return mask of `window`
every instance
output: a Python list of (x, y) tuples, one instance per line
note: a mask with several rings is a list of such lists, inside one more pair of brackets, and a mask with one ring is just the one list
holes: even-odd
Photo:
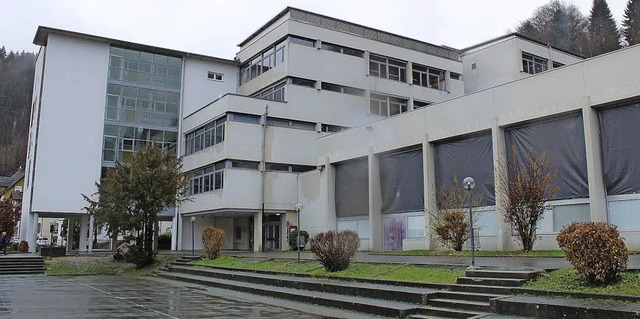
[(104, 127), (103, 148), (102, 146), (103, 153), (102, 162), (108, 162), (123, 161), (132, 157), (133, 153), (148, 145), (155, 145), (175, 153), (178, 133), (173, 131), (129, 127), (109, 124), (105, 124)]
[(322, 42), (321, 49), (325, 50), (344, 54), (362, 58), (364, 57), (364, 51), (350, 48), (338, 45), (325, 42)]
[(426, 102), (422, 101), (414, 100), (414, 109), (415, 109), (428, 106), (432, 103), (429, 102)]
[(294, 85), (304, 86), (306, 87), (315, 88), (315, 85), (316, 81), (302, 78), (293, 77), (289, 77), (288, 79), (288, 83)]
[(378, 115), (383, 117), (392, 116), (397, 114), (402, 113), (407, 111), (407, 99), (395, 97), (372, 93), (370, 101), (370, 114)]
[(338, 132), (343, 130), (347, 128), (346, 127), (338, 126), (339, 125), (322, 124), (321, 128), (322, 132)]
[(406, 62), (386, 57), (373, 54), (370, 54), (369, 60), (369, 74), (373, 76), (404, 82), (406, 82)]
[(453, 80), (462, 80), (462, 75), (457, 73), (451, 72), (450, 73), (450, 78)]
[(123, 81), (155, 86), (178, 90), (180, 89), (182, 70), (182, 59), (178, 57), (173, 57), (134, 50), (114, 47), (111, 47), (110, 51), (109, 70), (109, 80)]
[(265, 163), (265, 170), (268, 171), (290, 172), (299, 173), (314, 170), (317, 168), (315, 166), (301, 165), (286, 164), (280, 163)]
[(253, 79), (261, 74), (266, 72), (272, 68), (284, 62), (285, 56), (284, 51), (286, 39), (285, 39), (269, 47), (256, 56), (241, 65), (240, 70), (240, 83), (241, 85)]
[(564, 66), (565, 64), (555, 61), (552, 61), (552, 67), (554, 68), (558, 68)]
[(224, 136), (226, 117), (225, 116), (196, 129), (185, 135), (185, 155), (188, 155), (224, 141)]
[(260, 162), (254, 161), (233, 160), (232, 160), (231, 161), (231, 167), (233, 168), (246, 169), (254, 170), (258, 170)]
[(522, 58), (523, 72), (531, 74), (536, 74), (548, 70), (548, 60), (544, 58), (532, 55), (528, 53), (522, 52)]
[(282, 82), (271, 86), (259, 92), (252, 95), (253, 97), (281, 102), (285, 102), (285, 82)]
[(219, 81), (223, 81), (223, 74), (221, 73), (214, 72), (208, 71), (208, 79), (210, 80)]
[(443, 70), (421, 65), (417, 64), (413, 64), (413, 68), (412, 72), (413, 78), (412, 83), (415, 85), (419, 85), (425, 87), (439, 90), (444, 91), (446, 90), (445, 81), (445, 75), (447, 73)]
[(202, 193), (212, 191), (223, 188), (223, 177), (224, 179), (223, 171), (225, 167), (225, 162), (221, 161), (211, 165), (206, 166), (202, 168), (192, 171), (192, 177), (189, 184), (189, 195), (193, 195)]
[(419, 216), (407, 216), (407, 232), (406, 234), (407, 238), (425, 237), (425, 215)]
[(310, 47), (314, 47), (315, 43), (315, 40), (310, 39), (302, 37), (290, 35), (287, 40), (291, 43), (297, 44)]
[(230, 121), (246, 123), (255, 124), (260, 124), (260, 116), (256, 115), (237, 113), (230, 113), (229, 112), (228, 117)]
[(283, 127), (307, 130), (311, 131), (315, 130), (315, 123), (302, 121), (293, 120), (278, 118), (268, 117), (265, 123), (269, 126)]
[(321, 83), (321, 87), (324, 91), (325, 90), (353, 95), (360, 96), (364, 96), (365, 92), (365, 90), (361, 89), (344, 86), (327, 82), (323, 82)]

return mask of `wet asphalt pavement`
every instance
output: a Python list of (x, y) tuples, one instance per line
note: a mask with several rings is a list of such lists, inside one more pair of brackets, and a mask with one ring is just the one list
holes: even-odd
[(130, 278), (122, 276), (87, 276), (65, 277), (36, 275), (16, 276), (0, 276), (0, 318), (30, 319), (87, 318), (246, 318), (261, 318), (320, 319), (321, 317), (292, 310), (230, 297), (216, 297), (205, 294), (198, 289), (182, 286), (175, 286), (144, 279)]

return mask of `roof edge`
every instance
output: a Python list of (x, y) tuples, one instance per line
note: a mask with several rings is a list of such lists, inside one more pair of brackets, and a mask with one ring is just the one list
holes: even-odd
[(544, 46), (549, 46), (553, 49), (582, 59), (587, 58), (575, 52), (569, 50), (563, 49), (551, 44), (517, 32), (511, 32), (479, 43), (462, 49), (460, 51), (463, 56), (466, 52), (474, 49), (491, 43), (500, 41), (506, 39), (510, 37), (518, 37)]

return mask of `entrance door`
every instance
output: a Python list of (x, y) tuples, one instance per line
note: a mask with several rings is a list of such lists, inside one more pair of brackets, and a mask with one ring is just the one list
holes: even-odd
[(406, 218), (402, 217), (393, 217), (389, 218), (384, 218), (384, 251), (399, 251), (403, 250), (403, 240), (406, 235)]
[(281, 224), (279, 215), (267, 215), (264, 217), (263, 232), (264, 250), (280, 250), (281, 248), (280, 237), (281, 239)]

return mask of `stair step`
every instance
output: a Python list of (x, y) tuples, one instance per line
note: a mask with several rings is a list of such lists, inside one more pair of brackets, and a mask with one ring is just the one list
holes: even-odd
[(417, 316), (426, 316), (427, 318), (433, 318), (429, 316), (434, 316), (448, 318), (459, 318), (464, 319), (483, 315), (487, 313), (465, 310), (460, 310), (448, 308), (431, 306), (424, 306), (419, 308), (415, 311), (417, 312), (410, 317), (415, 318), (425, 318), (425, 317), (414, 317)]
[(158, 277), (209, 286), (240, 291), (277, 298), (286, 299), (343, 309), (347, 309), (358, 312), (373, 314), (391, 317), (403, 317), (414, 311), (416, 305), (411, 303), (392, 301), (386, 301), (370, 298), (358, 297), (328, 293), (275, 286), (249, 283), (217, 278), (205, 278), (201, 276), (178, 273), (173, 273), (161, 272)]
[(474, 277), (457, 277), (457, 283), (460, 284), (476, 285), (497, 286), (516, 287), (525, 283), (528, 280), (520, 279), (498, 278)]
[(435, 298), (439, 298), (460, 300), (477, 301), (484, 302), (488, 302), (492, 299), (507, 296), (503, 294), (484, 293), (470, 292), (448, 291), (439, 291), (432, 296)]
[(475, 301), (455, 299), (437, 298), (428, 300), (428, 305), (441, 308), (449, 308), (458, 310), (458, 309), (474, 311), (483, 312), (491, 312), (490, 302)]
[(539, 275), (540, 271), (532, 270), (500, 270), (478, 269), (467, 269), (465, 272), (465, 276), (468, 277), (494, 278), (517, 279), (530, 280), (535, 278)]
[(475, 293), (481, 293), (501, 295), (508, 295), (512, 294), (512, 287), (499, 286), (483, 285), (475, 284), (471, 285), (461, 284), (457, 284), (449, 286), (449, 291), (459, 292), (468, 293), (466, 292)]

